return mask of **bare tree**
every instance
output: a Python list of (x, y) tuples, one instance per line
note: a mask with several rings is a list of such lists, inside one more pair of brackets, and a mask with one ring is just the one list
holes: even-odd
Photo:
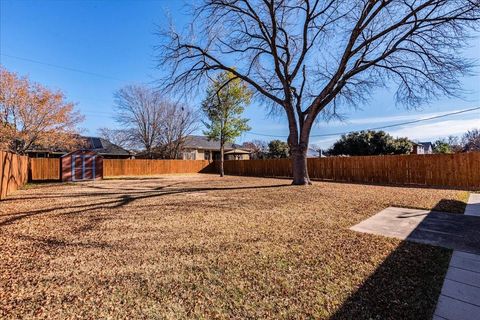
[(312, 151), (320, 158), (323, 156), (324, 149), (320, 146), (322, 145), (315, 144), (311, 144), (308, 149)]
[(129, 85), (115, 92), (115, 99), (117, 115), (116, 120), (124, 129), (130, 131), (130, 140), (134, 145), (138, 145), (145, 149), (146, 153), (150, 156), (154, 147), (158, 145), (161, 133), (161, 123), (164, 111), (161, 102), (160, 96), (151, 89), (145, 86), (133, 85)]
[(219, 71), (228, 71), (249, 84), (256, 92), (258, 97), (270, 102), (274, 109), (284, 113), (288, 120), (289, 134), (288, 141), (292, 155), (294, 184), (310, 184), (307, 170), (306, 157), (311, 129), (321, 114), (326, 118), (337, 115), (337, 108), (344, 104), (357, 104), (368, 99), (374, 88), (393, 82), (397, 84), (396, 99), (409, 107), (414, 107), (431, 100), (440, 94), (454, 96), (460, 93), (458, 77), (470, 71), (473, 65), (461, 55), (461, 50), (471, 38), (469, 32), (478, 28), (480, 6), (478, 0), (328, 0), (279, 1), (267, 0), (203, 0), (193, 11), (194, 18), (186, 33), (177, 32), (173, 26), (167, 31), (161, 33), (161, 42), (159, 46), (159, 67), (170, 72), (160, 82), (164, 89), (182, 89), (186, 92), (204, 84), (206, 78)]
[(467, 131), (462, 137), (463, 150), (467, 152), (472, 151), (480, 151), (480, 129), (474, 129)]
[(463, 151), (463, 147), (462, 142), (461, 142), (459, 137), (457, 136), (451, 135), (447, 137), (446, 141), (447, 143), (450, 147), (453, 153), (459, 153)]
[(115, 95), (116, 109), (117, 113), (116, 120), (123, 128), (121, 130), (122, 136), (131, 148), (144, 148), (147, 157), (153, 157), (154, 153), (163, 158), (177, 158), (185, 137), (196, 129), (197, 119), (194, 112), (190, 108), (185, 105), (172, 102), (164, 98), (157, 92), (147, 86), (129, 85), (119, 90)]
[(242, 147), (250, 150), (251, 152), (252, 159), (262, 159), (266, 158), (268, 151), (268, 143), (262, 140), (251, 140), (253, 141), (243, 142)]
[(196, 112), (184, 104), (168, 102), (164, 104), (164, 113), (163, 120), (160, 127), (161, 131), (159, 143), (160, 152), (163, 158), (172, 159), (178, 158), (180, 154), (182, 146), (185, 141), (185, 137), (197, 129), (198, 119)]
[(132, 142), (131, 134), (132, 136), (131, 130), (119, 129), (112, 129), (104, 127), (98, 129), (98, 135), (103, 138), (113, 143), (114, 144), (126, 149), (129, 149), (134, 148), (134, 144)]

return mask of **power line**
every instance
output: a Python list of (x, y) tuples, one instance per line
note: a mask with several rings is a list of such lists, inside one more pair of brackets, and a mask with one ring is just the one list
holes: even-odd
[[(12, 55), (0, 53), (0, 55), (11, 58), (39, 64), (52, 67), (66, 70), (74, 72), (81, 73), (103, 78), (110, 79), (118, 81), (127, 81), (114, 77), (97, 73), (74, 68), (53, 64), (32, 59), (28, 58), (20, 57)], [(365, 129), (362, 130), (377, 130), (400, 126), (410, 124), (422, 122), (445, 117), (464, 113), (474, 111), (480, 109), (480, 107), (472, 108), (449, 113), (432, 117), (414, 120), (395, 124)], [(352, 133), (360, 130), (351, 130), (353, 131), (340, 132), (325, 134), (310, 135), (310, 137), (325, 137), (342, 135)], [(261, 133), (249, 132), (244, 133), (258, 136), (271, 137), (280, 137), (285, 138), (289, 135), (274, 135)], [(86, 112), (91, 114), (95, 114), (95, 112)], [(108, 114), (106, 112), (97, 112), (101, 113)]]
[(462, 110), (441, 115), (433, 116), (432, 117), (419, 119), (405, 122), (391, 125), (389, 125), (378, 127), (367, 129), (368, 130), (376, 130), (388, 128), (403, 125), (416, 123), (431, 120), (448, 116), (460, 114), (473, 111), (478, 110), (480, 109), (480, 107), (477, 107), (473, 108)]
[[(374, 127), (366, 129), (354, 130), (350, 131), (340, 132), (325, 134), (312, 135), (309, 137), (323, 137), (336, 136), (346, 134), (363, 130), (377, 130), (394, 127), (410, 124), (422, 122), (436, 119), (454, 115), (470, 112), (477, 110), (480, 110), (480, 107), (473, 108), (462, 110), (440, 115), (409, 121), (388, 125), (378, 127)], [(287, 138), (289, 135), (275, 135), (253, 132), (244, 132), (244, 134), (248, 134), (257, 136), (261, 136), (275, 138)], [(106, 112), (91, 112), (87, 111), (83, 114), (99, 115), (103, 116), (107, 114), (113, 116), (114, 116), (114, 113)]]
[(0, 53), (1, 56), (3, 56), (19, 60), (21, 60), (29, 62), (38, 64), (52, 67), (69, 71), (86, 74), (89, 75), (117, 81), (125, 82), (126, 80), (121, 79), (107, 75), (97, 73), (83, 70), (75, 68), (53, 64), (36, 60), (28, 58), (20, 57), (12, 55)]
[[(477, 110), (480, 110), (480, 107), (472, 108), (453, 112), (441, 115), (434, 116), (410, 121), (388, 125), (377, 127), (370, 128), (366, 129), (361, 130), (377, 130), (383, 129), (400, 126), (410, 124), (441, 118), (454, 115), (465, 113)], [(342, 135), (352, 133), (360, 130), (351, 130), (353, 131), (338, 132), (334, 133), (324, 134), (310, 135), (310, 137), (325, 137)], [(287, 138), (289, 135), (273, 135), (261, 133), (249, 132), (244, 133), (249, 134), (260, 136), (271, 137), (278, 137)]]
[(277, 138), (286, 138), (289, 136), (287, 135), (274, 135), (259, 133), (254, 132), (250, 132), (246, 131), (248, 132), (244, 132), (244, 134), (248, 134), (258, 136), (270, 137)]

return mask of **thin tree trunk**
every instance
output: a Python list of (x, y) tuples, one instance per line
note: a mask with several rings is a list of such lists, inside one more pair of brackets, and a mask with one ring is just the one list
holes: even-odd
[(220, 177), (224, 177), (224, 146), (223, 139), (221, 140), (220, 153)]

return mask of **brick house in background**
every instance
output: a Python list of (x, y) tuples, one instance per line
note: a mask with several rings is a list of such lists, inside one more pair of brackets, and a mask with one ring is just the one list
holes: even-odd
[[(209, 140), (207, 136), (190, 135), (186, 137), (182, 148), (181, 159), (186, 160), (220, 160), (220, 142), (217, 140)], [(250, 160), (251, 150), (243, 148), (239, 145), (231, 143), (225, 143), (224, 150), (224, 160)]]

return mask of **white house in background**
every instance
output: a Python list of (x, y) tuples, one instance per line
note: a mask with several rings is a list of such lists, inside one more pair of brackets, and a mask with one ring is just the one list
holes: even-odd
[[(184, 160), (220, 160), (220, 142), (217, 140), (209, 140), (207, 136), (188, 135), (185, 139), (182, 149), (182, 153), (181, 158)], [(243, 148), (239, 145), (230, 143), (225, 143), (224, 150), (224, 160), (250, 160), (251, 150)]]
[(413, 146), (412, 154), (432, 154), (433, 152), (433, 144), (430, 142), (417, 142), (419, 143), (414, 142), (413, 145)]

